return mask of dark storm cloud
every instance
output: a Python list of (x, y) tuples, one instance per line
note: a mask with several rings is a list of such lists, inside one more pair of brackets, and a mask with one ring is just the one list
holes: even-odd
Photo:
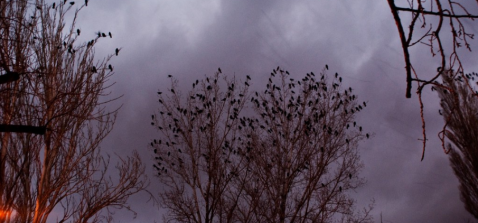
[[(280, 66), (299, 76), (311, 71), (319, 73), (327, 63), (330, 68), (330, 76), (337, 71), (344, 79), (344, 86), (351, 86), (361, 101), (368, 101), (367, 108), (358, 116), (359, 124), (375, 135), (360, 145), (362, 159), (365, 165), (362, 174), (369, 182), (357, 191), (358, 208), (366, 206), (373, 197), (377, 204), (372, 214), (378, 223), (381, 213), (384, 222), (451, 222), (472, 219), (459, 199), (458, 182), (450, 167), (436, 135), (444, 121), (438, 115), (438, 99), (430, 92), (424, 96), (429, 140), (424, 161), (420, 162), (421, 150), (421, 126), (418, 101), (415, 94), (411, 99), (405, 99), (405, 72), (401, 47), (396, 28), (386, 1), (352, 1), (348, 0), (326, 1), (283, 1), (91, 1), (79, 24), (91, 34), (99, 30), (111, 30), (115, 37), (99, 45), (98, 53), (112, 52), (117, 47), (123, 47), (119, 57), (114, 57), (115, 75), (111, 80), (118, 82), (113, 88), (113, 94), (125, 96), (119, 101), (123, 104), (115, 128), (103, 144), (104, 150), (128, 155), (134, 148), (141, 153), (148, 172), (153, 175), (151, 153), (147, 146), (158, 134), (150, 125), (150, 115), (159, 108), (156, 95), (157, 89), (165, 91), (169, 84), (168, 73), (179, 79), (180, 85), (189, 87), (193, 80), (213, 74), (220, 66), (224, 73), (242, 78), (249, 74), (253, 79), (253, 88), (260, 88), (273, 68)], [(161, 214), (144, 195), (131, 198), (132, 207), (139, 213), (136, 222), (161, 222)], [(437, 68), (436, 58), (431, 60), (426, 46), (412, 52), (412, 59), (418, 63), (417, 70), (425, 72), (430, 67)], [(150, 191), (154, 194), (161, 190), (155, 178), (151, 177)], [(118, 219), (124, 222), (130, 222), (131, 215), (118, 212)], [(465, 63), (472, 64), (476, 57), (464, 57)]]

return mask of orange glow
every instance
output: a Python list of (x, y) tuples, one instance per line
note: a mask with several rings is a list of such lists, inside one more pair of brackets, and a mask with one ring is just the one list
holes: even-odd
[(11, 211), (0, 210), (0, 219), (3, 220), (7, 219), (11, 214), (13, 212)]

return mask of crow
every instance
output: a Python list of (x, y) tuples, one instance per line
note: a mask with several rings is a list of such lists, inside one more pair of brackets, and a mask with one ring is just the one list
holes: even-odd
[(115, 51), (116, 56), (118, 56), (120, 49), (118, 48), (116, 48)]
[(108, 34), (111, 39), (112, 37), (112, 35), (110, 31)]
[(85, 6), (88, 6), (88, 0), (85, 0)]
[(109, 68), (112, 73), (113, 69), (113, 68), (111, 64), (107, 67)]

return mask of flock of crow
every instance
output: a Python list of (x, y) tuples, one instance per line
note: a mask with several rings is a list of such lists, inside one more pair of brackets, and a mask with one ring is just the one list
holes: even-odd
[[(271, 72), (265, 90), (261, 92), (248, 93), (251, 77), (247, 75), (244, 84), (239, 87), (238, 81), (219, 81), (223, 71), (219, 68), (214, 77), (207, 77), (203, 80), (197, 80), (192, 83), (192, 90), (185, 95), (181, 94), (174, 79), (169, 75), (172, 80), (172, 87), (165, 93), (158, 91), (160, 107), (158, 114), (153, 114), (151, 124), (161, 131), (161, 138), (152, 140), (150, 144), (155, 156), (155, 168), (159, 177), (167, 174), (169, 169), (176, 173), (182, 173), (193, 165), (204, 164), (206, 170), (220, 162), (224, 165), (236, 166), (238, 162), (261, 163), (268, 169), (277, 168), (274, 162), (293, 163), (289, 156), (306, 147), (326, 156), (332, 156), (342, 150), (356, 146), (358, 140), (369, 137), (354, 120), (355, 114), (367, 106), (366, 102), (358, 103), (351, 87), (341, 92), (342, 78), (336, 73), (332, 83), (328, 84), (326, 75), (317, 76), (312, 71), (298, 81), (290, 77), (290, 73), (278, 67)], [(287, 177), (298, 174), (310, 168), (310, 161), (305, 161), (287, 173)], [(229, 177), (238, 176), (238, 168), (233, 168), (229, 170)], [(352, 177), (352, 171), (343, 176)], [(270, 153), (271, 149), (275, 151), (275, 155)], [(355, 130), (348, 131), (352, 126)]]
[[(100, 38), (104, 38), (106, 37), (113, 38), (113, 34), (110, 32), (106, 33), (100, 31), (96, 33), (97, 37), (87, 42), (86, 47), (89, 48), (93, 46), (98, 40)], [(67, 49), (67, 52), (71, 54), (75, 54), (76, 50), (73, 45), (74, 39), (68, 43), (65, 41), (63, 42), (63, 46), (58, 46), (57, 49), (62, 49), (63, 47)], [(98, 72), (98, 68), (94, 66), (92, 66), (90, 70), (93, 74)], [(118, 56), (121, 49), (120, 48), (116, 48), (114, 52), (114, 55)], [(113, 67), (110, 63), (108, 66), (103, 69), (109, 69), (111, 73), (113, 71)], [(51, 9), (57, 9), (57, 3), (53, 2), (51, 6)], [(76, 29), (76, 36), (80, 36), (81, 32), (81, 30), (80, 29)], [(65, 5), (67, 4), (67, 0), (62, 0), (64, 1), (60, 1), (60, 5)], [(76, 4), (74, 1), (70, 1), (69, 3), (70, 7)], [(43, 10), (42, 6), (38, 5), (36, 7), (37, 10)], [(88, 6), (88, 1), (90, 0), (85, 0), (84, 5), (84, 6)], [(39, 38), (35, 36), (34, 35), (33, 39), (36, 40)], [(33, 15), (32, 20), (36, 19)], [(34, 25), (33, 21), (29, 24)]]

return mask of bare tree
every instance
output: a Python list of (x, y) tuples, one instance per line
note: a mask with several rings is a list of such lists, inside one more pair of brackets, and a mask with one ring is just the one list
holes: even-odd
[[(94, 45), (105, 35), (100, 33), (87, 43), (76, 43), (81, 31), (74, 27), (78, 13), (86, 6), (87, 1), (77, 9), (74, 2), (61, 1), (48, 4), (43, 1), (13, 0), (0, 2), (0, 70), (2, 74), (17, 73), (19, 79), (5, 81), (0, 87), (0, 118), (3, 125), (45, 126), (44, 135), (34, 135), (19, 131), (9, 131), (0, 133), (1, 143), (0, 166), (0, 210), (7, 213), (0, 222), (39, 222), (55, 221), (94, 222), (111, 221), (112, 208), (129, 208), (126, 203), (128, 197), (144, 189), (146, 185), (144, 169), (137, 154), (121, 160), (116, 167), (119, 173), (118, 177), (113, 179), (106, 174), (110, 158), (100, 152), (100, 143), (110, 132), (116, 119), (117, 109), (109, 113), (106, 109), (106, 103), (116, 99), (110, 97), (108, 79), (113, 73), (113, 67), (108, 63), (113, 55), (97, 62), (94, 57)], [(66, 27), (65, 17), (70, 10), (74, 12), (70, 27)]]
[(232, 157), (235, 152), (231, 150), (237, 142), (238, 132), (239, 115), (245, 106), (248, 87), (248, 83), (239, 84), (234, 77), (230, 78), (222, 74), (220, 69), (214, 76), (193, 82), (191, 91), (183, 95), (178, 89), (177, 81), (171, 77), (172, 84), (167, 93), (158, 92), (160, 99), (161, 108), (158, 114), (154, 115), (152, 125), (156, 125), (161, 133), (161, 139), (155, 139), (151, 142), (157, 163), (153, 165), (157, 169), (160, 182), (166, 186), (165, 191), (160, 194), (162, 205), (170, 211), (167, 220), (182, 222), (200, 222), (229, 221), (235, 208), (233, 204), (238, 198), (234, 196), (230, 190), (232, 179), (238, 170), (239, 166), (232, 162)]
[[(462, 4), (476, 4), (471, 2), (465, 2), (461, 3), (453, 0), (433, 0), (428, 2), (417, 0), (407, 0), (409, 7), (400, 7), (395, 4), (396, 0), (388, 0), (389, 5), (398, 30), (404, 55), (406, 74), (406, 97), (411, 98), (412, 81), (417, 82), (417, 93), (419, 101), (422, 121), (423, 147), (421, 160), (424, 156), (427, 138), (426, 133), (425, 121), (423, 109), (422, 92), (425, 86), (430, 85), (435, 85), (435, 81), (445, 69), (454, 71), (454, 76), (461, 76), (465, 79), (464, 72), (464, 68), (460, 56), (463, 52), (462, 47), (466, 48), (466, 50), (471, 51), (470, 40), (474, 38), (474, 34), (469, 32), (467, 28), (466, 20), (473, 20), (478, 18), (478, 15), (469, 13), (478, 10), (478, 1), (475, 8), (466, 7)], [(426, 73), (431, 76), (420, 75), (416, 72), (413, 66), (409, 48), (421, 44), (429, 47), (432, 57), (438, 56), (440, 66), (435, 70)], [(407, 24), (402, 23), (403, 15), (410, 15), (410, 19), (404, 21), (411, 21)], [(451, 39), (450, 44), (443, 40)]]
[(371, 207), (364, 209), (363, 213), (354, 212), (354, 201), (346, 193), (363, 185), (364, 181), (357, 175), (362, 166), (357, 149), (359, 140), (370, 137), (353, 120), (354, 115), (365, 107), (366, 103), (358, 104), (351, 88), (340, 92), (341, 77), (336, 76), (334, 84), (327, 84), (325, 76), (316, 81), (313, 72), (301, 81), (288, 81), (288, 72), (276, 68), (271, 75), (279, 78), (282, 82), (276, 85), (271, 78), (264, 93), (248, 96), (249, 75), (243, 85), (234, 79), (230, 80), (224, 77), (225, 82), (220, 82), (220, 71), (210, 78), (192, 83), (194, 88), (185, 95), (178, 91), (177, 81), (173, 79), (171, 89), (166, 93), (159, 92), (161, 107), (159, 113), (152, 116), (152, 123), (161, 133), (161, 137), (151, 142), (156, 158), (155, 167), (165, 191), (160, 194), (163, 206), (169, 210), (167, 220), (181, 222), (330, 222), (338, 219), (349, 222), (366, 222), (371, 220), (369, 214)]
[[(442, 73), (443, 87), (438, 90), (438, 94), (441, 99), (442, 114), (446, 123), (440, 134), (443, 144), (446, 138), (453, 143), (454, 147), (448, 142), (447, 147), (450, 152), (450, 164), (460, 182), (461, 200), (464, 202), (466, 210), (472, 214), (477, 220), (478, 218), (478, 146), (478, 112), (478, 100), (475, 93), (470, 91), (465, 81), (461, 77), (455, 78), (452, 71)], [(465, 75), (468, 80), (478, 79), (478, 74), (473, 73)]]
[(341, 90), (342, 78), (336, 74), (333, 82), (329, 84), (324, 70), (318, 77), (312, 71), (299, 81), (289, 77), (289, 72), (278, 68), (272, 72), (264, 92), (258, 93), (252, 98), (257, 116), (248, 124), (242, 123), (247, 132), (242, 147), (248, 157), (247, 171), (243, 171), (245, 191), (238, 217), (239, 222), (331, 222), (338, 219), (348, 222), (366, 222), (372, 220), (368, 215), (369, 209), (365, 210), (365, 216), (354, 213), (354, 201), (346, 193), (363, 185), (364, 181), (358, 174), (362, 166), (358, 152), (358, 141), (369, 137), (354, 120), (355, 115), (366, 106), (366, 101), (359, 104), (351, 89)]

